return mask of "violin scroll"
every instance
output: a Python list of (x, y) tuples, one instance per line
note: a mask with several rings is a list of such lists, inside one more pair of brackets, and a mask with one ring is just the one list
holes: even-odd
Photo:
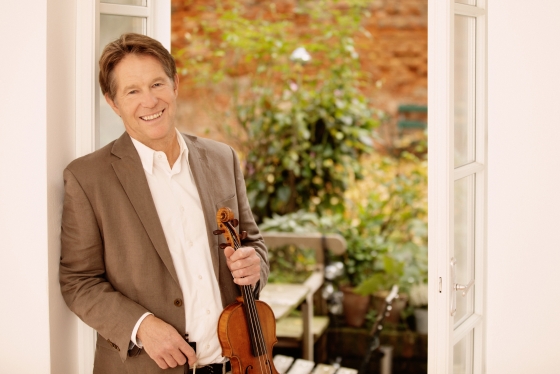
[[(226, 207), (221, 207), (218, 211), (216, 215), (216, 219), (219, 229), (213, 231), (213, 235), (218, 235), (223, 234), (229, 246), (230, 246), (236, 250), (241, 246), (241, 241), (247, 237), (247, 231), (242, 231), (239, 235), (234, 228), (238, 226), (239, 222), (234, 216), (234, 212), (230, 208)], [(224, 243), (220, 244), (220, 248), (224, 249), (227, 245)]]
[(223, 207), (218, 210), (216, 217), (218, 224), (228, 222), (234, 220), (234, 212), (229, 208), (227, 207)]

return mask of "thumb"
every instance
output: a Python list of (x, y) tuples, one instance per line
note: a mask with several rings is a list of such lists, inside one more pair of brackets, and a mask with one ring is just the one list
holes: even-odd
[(224, 249), (224, 254), (228, 260), (235, 252), (235, 250), (230, 246), (229, 246)]

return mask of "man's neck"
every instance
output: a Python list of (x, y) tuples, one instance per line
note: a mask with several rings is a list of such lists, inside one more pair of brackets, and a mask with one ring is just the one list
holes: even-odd
[(161, 149), (158, 151), (162, 151), (166, 154), (169, 165), (172, 168), (180, 153), (180, 147), (178, 142), (177, 135), (176, 131), (175, 131), (171, 140), (165, 144), (165, 149)]
[(146, 146), (156, 151), (160, 151), (165, 153), (169, 164), (172, 169), (175, 162), (178, 158), (180, 154), (180, 146), (177, 137), (177, 131), (173, 131), (172, 136), (149, 143), (145, 143), (140, 140), (135, 139), (142, 143)]

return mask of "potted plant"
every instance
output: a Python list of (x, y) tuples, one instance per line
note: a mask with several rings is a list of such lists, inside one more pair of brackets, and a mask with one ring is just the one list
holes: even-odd
[(427, 261), (426, 184), (427, 178), (425, 161), (417, 156), (403, 152), (401, 158), (376, 155), (368, 156), (369, 167), (364, 169), (364, 180), (347, 192), (348, 225), (343, 229), (348, 241), (348, 248), (345, 258), (348, 282), (356, 293), (366, 296), (374, 294), (374, 306), (387, 295), (383, 295), (395, 284), (399, 285), (401, 298), (395, 304), (389, 321), (398, 322), (400, 318), (400, 310), (404, 309), (406, 302), (406, 295), (411, 285), (427, 279)]

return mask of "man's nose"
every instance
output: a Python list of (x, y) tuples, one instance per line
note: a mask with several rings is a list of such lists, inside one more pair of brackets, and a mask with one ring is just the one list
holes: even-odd
[(144, 107), (151, 108), (157, 105), (158, 101), (157, 97), (151, 92), (149, 90), (142, 95), (142, 104)]

